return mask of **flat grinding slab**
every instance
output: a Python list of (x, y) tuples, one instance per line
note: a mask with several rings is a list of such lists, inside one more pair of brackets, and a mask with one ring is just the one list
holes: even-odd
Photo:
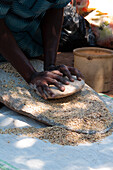
[[(0, 67), (0, 101), (13, 110), (14, 110), (21, 114), (28, 116), (46, 124), (54, 126), (59, 126), (73, 131), (86, 133), (87, 132), (103, 132), (111, 126), (112, 122), (112, 118), (111, 114), (106, 107), (106, 106), (95, 91), (88, 86), (86, 84), (82, 90), (75, 94), (65, 98), (53, 100), (45, 100), (35, 93), (15, 70), (9, 63), (5, 63), (7, 64), (1, 64)], [(32, 61), (33, 66), (42, 72), (43, 68), (43, 62), (35, 60), (36, 61)]]

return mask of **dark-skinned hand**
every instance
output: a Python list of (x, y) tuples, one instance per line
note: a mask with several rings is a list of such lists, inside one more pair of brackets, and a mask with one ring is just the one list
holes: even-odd
[(48, 66), (48, 71), (57, 70), (58, 70), (64, 75), (62, 76), (66, 76), (70, 79), (69, 80), (73, 82), (75, 80), (72, 78), (72, 74), (73, 75), (77, 77), (77, 80), (81, 81), (81, 78), (84, 79), (84, 77), (81, 72), (77, 69), (76, 68), (64, 65), (60, 65), (56, 66), (52, 65), (49, 67)]
[(33, 88), (37, 92), (45, 99), (49, 98), (47, 97), (49, 96), (53, 97), (55, 96), (54, 94), (49, 87), (49, 85), (53, 85), (57, 87), (60, 91), (64, 91), (65, 89), (66, 88), (62, 85), (64, 84), (68, 85), (69, 83), (63, 76), (63, 75), (60, 71), (56, 70), (52, 71), (50, 71), (38, 72), (40, 73), (36, 72), (34, 76), (33, 74), (33, 77), (30, 83), (29, 83), (32, 89)]
[(69, 80), (73, 82), (75, 80), (72, 77), (72, 75), (75, 75), (80, 82), (82, 76), (83, 78), (83, 75), (75, 68), (63, 65), (55, 66), (53, 66), (53, 65), (48, 68), (49, 71), (39, 72), (41, 73), (36, 72), (32, 79), (30, 83), (30, 86), (34, 89), (45, 99), (49, 98), (47, 97), (49, 96), (53, 97), (55, 96), (54, 94), (49, 87), (49, 85), (53, 85), (57, 87), (60, 91), (64, 91), (65, 90), (65, 86), (64, 88), (63, 84), (68, 85), (69, 83), (70, 82), (66, 80), (63, 76), (67, 76), (69, 79)]

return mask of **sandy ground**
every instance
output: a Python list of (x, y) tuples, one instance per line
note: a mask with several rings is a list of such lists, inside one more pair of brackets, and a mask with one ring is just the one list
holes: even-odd
[[(103, 140), (100, 142), (89, 144), (90, 143), (85, 144), (81, 144), (78, 146), (63, 146), (55, 144), (52, 144), (47, 141), (43, 141), (35, 138), (25, 137), (20, 137), (13, 134), (12, 135), (4, 134), (6, 135), (0, 134), (0, 169), (6, 168), (12, 170), (16, 169), (27, 170), (39, 170), (37, 169), (44, 170), (113, 170), (113, 133), (112, 135), (107, 137)], [(45, 127), (45, 125), (41, 124), (36, 121), (26, 117), (18, 114), (3, 106), (1, 110), (0, 108), (0, 129), (4, 129), (17, 127), (21, 128), (22, 127), (28, 127), (33, 126), (38, 128), (43, 127)], [(102, 96), (102, 98), (106, 103), (112, 114), (113, 112), (113, 99), (105, 96)]]

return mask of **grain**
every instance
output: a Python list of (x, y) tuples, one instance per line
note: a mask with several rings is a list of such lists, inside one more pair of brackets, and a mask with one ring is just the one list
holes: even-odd
[(33, 127), (25, 128), (19, 129), (21, 128), (8, 129), (4, 131), (2, 130), (0, 130), (0, 134), (14, 134), (20, 136), (26, 137), (37, 138), (44, 141), (44, 142), (48, 142), (48, 141), (53, 144), (65, 145), (69, 145), (73, 146), (81, 144), (89, 143), (100, 142), (107, 136), (111, 135), (113, 130), (113, 129), (108, 132), (109, 133), (103, 134), (98, 134), (98, 133), (93, 135), (79, 134), (75, 132), (71, 132), (63, 128), (62, 128), (55, 126), (53, 127), (49, 127), (45, 128), (37, 129)]
[[(68, 129), (77, 130), (91, 130), (100, 131), (105, 129), (110, 126), (111, 122), (112, 124), (113, 119), (106, 106), (96, 93), (88, 86), (86, 84), (82, 91), (71, 96), (66, 98), (55, 100), (45, 100), (43, 99), (35, 93), (23, 79), (9, 63), (7, 63), (0, 65), (0, 99), (1, 103), (2, 102), (7, 106), (12, 109), (20, 113), (35, 119), (49, 125), (56, 126), (67, 127)], [(35, 68), (36, 69), (42, 71), (43, 66), (42, 61), (38, 63), (35, 59), (32, 63)]]

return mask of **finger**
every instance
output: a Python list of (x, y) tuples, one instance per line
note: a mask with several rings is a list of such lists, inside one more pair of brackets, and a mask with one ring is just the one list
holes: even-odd
[(54, 79), (50, 79), (49, 84), (51, 85), (55, 85), (60, 91), (64, 91), (65, 89), (65, 88), (61, 83)]
[(37, 89), (40, 95), (41, 95), (46, 101), (47, 97), (42, 88), (43, 87), (38, 86), (40, 87), (37, 87)]
[(81, 78), (85, 78), (84, 77), (81, 72), (77, 69), (73, 67), (68, 67), (69, 71), (70, 69), (71, 74), (76, 76), (77, 78), (77, 80), (81, 80)]
[(80, 78), (84, 79), (84, 75), (78, 70), (78, 72), (79, 78)]
[(44, 92), (45, 91), (47, 96), (55, 97), (55, 95), (47, 85), (44, 85), (43, 88)]
[(84, 76), (79, 70), (80, 76), (83, 80), (84, 79), (86, 78)]
[(60, 82), (66, 85), (68, 85), (70, 83), (63, 77), (55, 75), (54, 78), (55, 79)]
[(74, 80), (72, 77), (71, 73), (68, 69), (68, 68), (65, 67), (62, 71), (64, 75), (68, 77), (69, 79), (69, 80), (73, 82)]
[(63, 75), (59, 70), (53, 70), (55, 71), (51, 71), (51, 72), (60, 76), (64, 76)]
[[(53, 72), (49, 73), (50, 78), (55, 79), (59, 81), (64, 84), (68, 85), (69, 83), (64, 77), (63, 79), (63, 74), (59, 71), (55, 70), (57, 71), (51, 71)], [(58, 74), (54, 74), (55, 72), (58, 73)], [(60, 73), (61, 74), (59, 74), (59, 73)]]
[(75, 74), (77, 78), (77, 80), (81, 81), (81, 75), (79, 71), (77, 70), (76, 69)]

